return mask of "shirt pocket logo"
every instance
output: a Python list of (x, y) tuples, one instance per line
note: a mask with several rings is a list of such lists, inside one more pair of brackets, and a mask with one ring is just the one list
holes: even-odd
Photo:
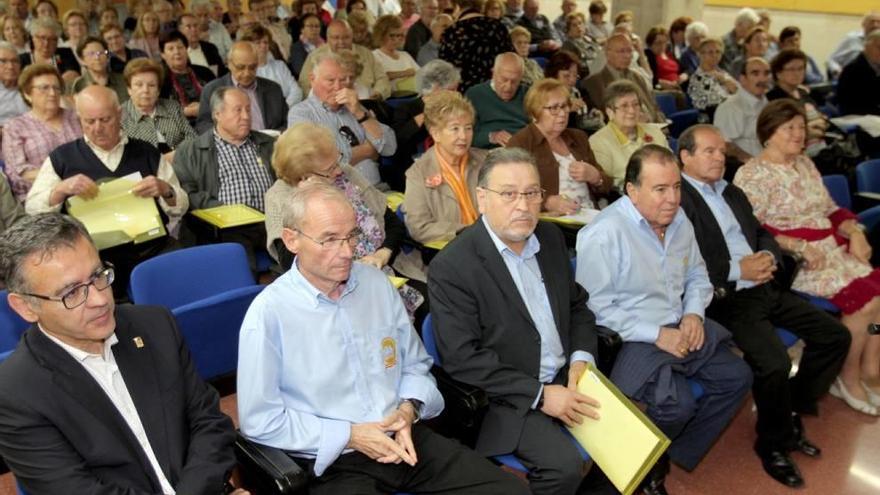
[(393, 368), (397, 363), (397, 358), (396, 341), (391, 337), (384, 337), (381, 342), (381, 353), (383, 362), (386, 369)]

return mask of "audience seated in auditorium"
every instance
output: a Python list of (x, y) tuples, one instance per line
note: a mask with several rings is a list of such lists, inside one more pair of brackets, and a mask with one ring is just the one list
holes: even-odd
[(588, 9), (589, 17), (589, 21), (586, 27), (586, 32), (601, 45), (604, 46), (606, 42), (611, 35), (614, 27), (611, 23), (605, 20), (605, 16), (608, 11), (607, 7), (602, 0), (594, 0), (590, 2)]
[(757, 138), (756, 124), (760, 113), (767, 104), (766, 94), (770, 86), (770, 66), (764, 59), (756, 57), (746, 61), (739, 76), (740, 89), (717, 107), (713, 120), (716, 127), (720, 130), (726, 141), (726, 152), (729, 157), (743, 163), (761, 152), (762, 142)]
[(32, 64), (25, 68), (18, 80), (19, 84), (18, 89), (31, 110), (6, 122), (3, 128), (2, 151), (5, 168), (13, 193), (20, 202), (24, 202), (47, 156), (57, 147), (82, 136), (82, 129), (74, 111), (62, 108), (61, 103), (64, 86), (62, 79), (56, 68), (46, 64)]
[(802, 51), (795, 49), (784, 49), (771, 61), (771, 70), (775, 84), (772, 90), (767, 92), (767, 99), (771, 101), (782, 98), (790, 98), (802, 104), (807, 118), (807, 133), (805, 137), (805, 152), (808, 156), (815, 157), (819, 151), (825, 148), (825, 133), (829, 126), (828, 118), (820, 111), (816, 102), (811, 98), (809, 89), (803, 86), (807, 63), (807, 57)]
[(401, 50), (405, 35), (401, 18), (395, 15), (385, 15), (378, 19), (373, 30), (374, 49), (372, 53), (391, 83), (392, 92), (412, 93), (415, 88), (414, 76), (419, 67), (414, 58), (405, 51)]
[(668, 50), (672, 57), (681, 65), (681, 56), (688, 46), (685, 34), (687, 27), (695, 21), (690, 16), (682, 16), (673, 20), (669, 28)]
[(507, 146), (524, 149), (532, 155), (539, 173), (541, 186), (545, 191), (545, 196), (541, 209), (552, 215), (564, 215), (575, 214), (583, 208), (598, 208), (598, 200), (606, 196), (613, 185), (612, 180), (597, 163), (589, 144), (587, 133), (580, 130), (568, 128), (570, 104), (569, 87), (558, 80), (548, 78), (531, 87), (525, 97), (525, 107), (531, 123), (512, 136)]
[[(242, 89), (224, 85), (212, 93), (210, 104), (213, 126), (193, 140), (186, 141), (174, 155), (174, 169), (193, 209), (209, 208), (224, 205), (243, 204), (260, 211), (264, 211), (264, 196), (275, 180), (274, 172), (271, 167), (271, 159), (276, 139), (256, 130), (251, 127), (253, 106), (247, 93)], [(262, 249), (266, 242), (266, 232), (262, 225), (251, 225), (220, 231), (220, 239), (208, 238), (214, 231), (206, 232), (196, 219), (191, 223), (199, 241), (216, 240), (240, 243), (245, 247), (252, 269), (256, 269), (254, 251)], [(234, 44), (231, 54), (237, 49)]]
[(880, 27), (865, 37), (865, 41), (861, 53), (857, 54), (851, 62), (845, 65), (838, 81), (837, 96), (842, 114), (869, 115), (880, 115), (880, 94), (877, 90), (880, 79), (877, 69), (880, 64)]
[[(291, 268), (294, 255), (286, 248), (282, 238), (284, 210), (300, 187), (315, 182), (328, 183), (342, 192), (357, 213), (357, 224), (360, 234), (353, 247), (353, 259), (377, 267), (390, 276), (400, 275), (410, 280), (398, 289), (408, 313), (412, 316), (426, 298), (426, 277), (419, 252), (403, 253), (401, 248), (406, 236), (406, 226), (388, 206), (385, 194), (371, 185), (352, 167), (342, 161), (333, 135), (328, 129), (305, 121), (292, 127), (280, 137), (273, 154), (272, 165), (279, 180), (266, 192), (266, 225), (268, 251), (279, 263), (284, 272)], [(422, 290), (413, 289), (417, 284)]]
[(516, 26), (510, 32), (511, 41), (513, 45), (515, 53), (520, 56), (523, 63), (523, 75), (520, 82), (527, 87), (544, 78), (544, 71), (536, 61), (529, 57), (529, 47), (531, 39), (531, 33), (525, 28), (521, 26)]
[(416, 60), (419, 65), (423, 66), (432, 61), (439, 59), (440, 44), (445, 31), (454, 24), (454, 20), (449, 14), (437, 14), (431, 23), (431, 29), (432, 37), (425, 43), (421, 47), (417, 55)]
[[(679, 208), (681, 179), (678, 164), (671, 150), (650, 143), (632, 155), (627, 166), (624, 195), (578, 233), (576, 279), (589, 293), (588, 307), (595, 313), (597, 323), (616, 331), (624, 341), (609, 377), (626, 396), (647, 406), (646, 413), (654, 423), (672, 442), (667, 451), (669, 458), (689, 472), (694, 469), (736, 414), (751, 386), (752, 375), (747, 364), (731, 352), (730, 333), (721, 325), (706, 317), (705, 311), (712, 299), (713, 289), (690, 222)], [(665, 468), (661, 459), (648, 481), (662, 486)], [(703, 395), (697, 401), (688, 380), (694, 380), (702, 385)]]
[[(397, 15), (403, 23), (403, 28), (405, 32), (415, 23), (419, 21), (420, 17), (416, 0), (399, 0), (400, 10)], [(403, 40), (401, 40), (401, 48), (403, 44)]]
[(839, 76), (844, 67), (856, 59), (863, 50), (865, 42), (869, 34), (876, 30), (880, 30), (880, 11), (871, 11), (864, 16), (861, 23), (862, 30), (848, 33), (829, 57), (827, 64), (828, 71), (830, 78), (835, 79)]
[(214, 45), (220, 54), (221, 60), (225, 60), (232, 45), (232, 41), (231, 37), (224, 27), (222, 23), (211, 18), (211, 13), (214, 7), (211, 0), (191, 0), (189, 3), (189, 9), (192, 14), (199, 22), (200, 29), (203, 34), (207, 33), (207, 41)]
[(647, 122), (665, 122), (665, 118), (660, 111), (654, 98), (653, 92), (649, 85), (650, 79), (646, 80), (641, 73), (630, 68), (634, 56), (633, 43), (628, 36), (621, 34), (615, 34), (606, 42), (605, 49), (607, 62), (601, 70), (580, 81), (579, 86), (583, 95), (587, 97), (587, 102), (590, 107), (601, 108), (606, 100), (605, 93), (610, 84), (619, 80), (627, 80), (636, 85), (639, 101), (643, 107), (642, 116)]
[(241, 328), (237, 396), (241, 432), (251, 440), (285, 450), (310, 472), (309, 492), (316, 495), (350, 493), (369, 485), (390, 492), (402, 491), (483, 494), (525, 494), (529, 491), (519, 480), (459, 443), (436, 434), (419, 420), (433, 418), (443, 410), (444, 401), (429, 370), (432, 363), (409, 319), (400, 297), (383, 272), (365, 263), (353, 263), (360, 234), (356, 212), (344, 193), (328, 183), (302, 185), (282, 209), (284, 246), (296, 255), (292, 268), (261, 292), (250, 306)]
[[(775, 273), (783, 263), (781, 247), (754, 216), (751, 205), (743, 191), (723, 179), (725, 158), (723, 137), (716, 128), (699, 124), (687, 130), (679, 137), (679, 152), (682, 165), (681, 206), (692, 223), (715, 294), (706, 314), (728, 328), (754, 374), (752, 393), (758, 410), (756, 450), (766, 472), (780, 483), (794, 487), (804, 485), (804, 479), (789, 452), (798, 452), (809, 457), (819, 456), (822, 451), (805, 437), (801, 415), (818, 415), (818, 400), (826, 393), (843, 363), (850, 345), (849, 332), (837, 319), (775, 282)], [(806, 344), (795, 376), (789, 380), (792, 363), (785, 345), (777, 336), (776, 326), (790, 330)]]
[(688, 80), (687, 74), (681, 71), (679, 64), (669, 50), (669, 34), (664, 26), (656, 26), (651, 28), (645, 38), (646, 46), (644, 51), (653, 75), (652, 87), (665, 90), (681, 90), (681, 85)]
[(372, 33), (372, 29), (376, 21), (374, 18), (370, 17), (368, 11), (355, 11), (348, 15), (345, 19), (349, 26), (352, 32), (352, 40), (355, 45), (359, 45), (370, 49), (374, 48)]
[(302, 30), (300, 35), (296, 41), (292, 45), (289, 65), (292, 75), (298, 79), (307, 58), (310, 53), (325, 43), (321, 35), (322, 24), (319, 17), (314, 14), (305, 14), (302, 19)]
[[(443, 36), (439, 54), (441, 58), (460, 69), (462, 79), (461, 90), (464, 91), (491, 78), (493, 64), (497, 55), (513, 51), (508, 30), (500, 21), (480, 14), (476, 0), (456, 0), (461, 12), (454, 25), (447, 29)], [(520, 0), (509, 0), (516, 3)]]
[(880, 321), (880, 273), (869, 264), (872, 249), (866, 238), (866, 227), (860, 224), (855, 214), (838, 206), (829, 195), (813, 162), (803, 154), (806, 118), (803, 108), (792, 100), (782, 99), (768, 103), (757, 120), (758, 139), (766, 145), (761, 152), (737, 171), (734, 183), (743, 190), (754, 208), (755, 216), (769, 230), (784, 249), (798, 254), (805, 261), (792, 283), (792, 289), (828, 299), (842, 310), (841, 322), (851, 331), (852, 343), (842, 369), (831, 389), (831, 393), (840, 398), (856, 411), (875, 416), (880, 415), (880, 335), (873, 335), (874, 323)]
[(745, 37), (754, 27), (758, 25), (760, 18), (754, 9), (746, 7), (740, 10), (735, 17), (733, 29), (722, 37), (724, 45), (724, 50), (720, 64), (722, 69), (731, 72), (732, 63), (743, 54), (742, 42)]
[(548, 56), (562, 47), (562, 34), (557, 33), (553, 25), (545, 15), (539, 13), (540, 5), (539, 0), (525, 0), (523, 4), (523, 15), (519, 17), (516, 24), (525, 28), (531, 33), (531, 43), (529, 47), (530, 53), (543, 56)]
[(194, 124), (200, 110), (200, 99), (204, 86), (215, 78), (213, 72), (206, 67), (189, 64), (187, 52), (188, 42), (185, 36), (178, 31), (171, 31), (161, 37), (159, 42), (162, 59), (164, 63), (165, 78), (162, 85), (160, 96), (164, 98), (174, 99), (180, 104), (186, 117)]
[(700, 42), (698, 49), (699, 57), (699, 66), (692, 75), (688, 84), (688, 91), (693, 107), (701, 111), (701, 120), (705, 122), (711, 122), (714, 118), (717, 107), (738, 91), (739, 87), (735, 78), (719, 66), (723, 49), (723, 42), (717, 38), (707, 38)]
[[(688, 24), (684, 34), (687, 46), (680, 55), (678, 61), (682, 70), (691, 77), (700, 65), (699, 50), (702, 41), (709, 37), (709, 30), (705, 23), (699, 21), (695, 21)], [(723, 42), (721, 42), (721, 49), (723, 52)]]
[(504, 1), (500, 0), (487, 0), (484, 4), (481, 12), (487, 17), (503, 21), (503, 18), (507, 8)]
[[(456, 91), (460, 81), (460, 73), (456, 68), (447, 62), (438, 59), (428, 63), (416, 72), (416, 89), (419, 96), (402, 103), (394, 109), (391, 126), (395, 133), (397, 144), (397, 149), (392, 159), (392, 164), (383, 166), (380, 171), (383, 179), (393, 191), (403, 191), (405, 187), (405, 173), (417, 157), (430, 147), (429, 134), (425, 125), (425, 101), (438, 92), (443, 90)], [(440, 14), (436, 19), (447, 14)]]
[[(12, 309), (31, 324), (20, 344), (0, 369), (0, 404), (4, 413), (0, 422), (0, 453), (21, 486), (30, 493), (96, 493), (103, 492), (180, 493), (227, 493), (226, 483), (235, 464), (233, 449), (235, 431), (231, 419), (220, 411), (218, 393), (200, 379), (185, 343), (168, 308), (124, 305), (115, 306), (109, 286), (118, 281), (114, 267), (103, 262), (85, 227), (72, 218), (52, 212), (24, 218), (0, 237), (0, 279), (9, 289), (8, 301)], [(233, 495), (248, 494), (238, 488)]]
[(127, 47), (123, 29), (118, 25), (110, 25), (102, 28), (100, 35), (106, 44), (109, 56), (109, 67), (111, 72), (122, 74), (127, 63), (132, 60), (138, 58), (143, 58), (147, 56), (143, 51)]
[[(576, 0), (563, 0), (560, 7), (561, 13), (553, 22), (553, 27), (559, 37), (560, 41), (564, 42), (567, 38), (567, 16), (577, 12), (578, 6)], [(581, 14), (585, 21), (586, 17), (581, 12)]]
[(438, 7), (437, 0), (419, 0), (419, 20), (412, 24), (407, 30), (404, 45), (404, 49), (412, 57), (417, 59), (420, 49), (432, 39), (432, 24), (438, 13)]
[(287, 60), (290, 58), (290, 52), (293, 41), (291, 36), (288, 32), (285, 20), (278, 19), (275, 15), (276, 5), (273, 0), (250, 0), (250, 9), (252, 14), (254, 14), (257, 22), (267, 28), (272, 34), (272, 39), (280, 50), (282, 59)]
[(235, 87), (246, 93), (250, 102), (250, 127), (254, 130), (271, 130), (280, 131), (286, 128), (286, 119), (289, 108), (279, 84), (269, 79), (257, 76), (259, 61), (257, 50), (253, 43), (246, 41), (235, 42), (229, 52), (229, 73), (206, 84), (200, 97), (198, 119), (195, 127), (198, 132), (202, 133), (213, 127), (213, 111), (211, 107), (211, 95), (221, 87)]
[(71, 88), (74, 94), (89, 86), (97, 85), (109, 88), (115, 92), (119, 101), (124, 103), (128, 98), (125, 82), (122, 74), (109, 71), (109, 61), (107, 44), (103, 39), (93, 36), (86, 36), (76, 48), (76, 53), (82, 61), (82, 76), (76, 79)]
[(141, 51), (154, 60), (158, 61), (162, 61), (162, 50), (160, 47), (161, 28), (158, 16), (153, 10), (145, 9), (137, 18), (137, 23), (128, 43), (128, 47)]
[(391, 85), (385, 71), (373, 55), (369, 48), (359, 45), (353, 44), (351, 29), (346, 22), (335, 20), (327, 27), (327, 42), (310, 53), (300, 73), (299, 82), (304, 95), (308, 95), (311, 88), (311, 73), (318, 59), (328, 53), (337, 53), (342, 50), (352, 50), (363, 67), (361, 74), (358, 78), (358, 82), (371, 90), (370, 99), (384, 99), (389, 97), (391, 93)]
[(416, 242), (447, 241), (453, 239), (460, 230), (477, 220), (475, 190), (478, 174), (485, 157), (485, 151), (471, 147), (474, 134), (474, 108), (469, 101), (457, 93), (450, 91), (439, 91), (425, 100), (424, 121), (434, 143), (406, 172), (405, 198), (402, 206), (406, 215), (405, 219), (409, 234)]
[[(50, 153), (41, 166), (25, 203), (26, 211), (30, 214), (52, 211), (66, 212), (68, 198), (75, 196), (88, 199), (97, 195), (97, 184), (101, 179), (122, 177), (139, 173), (141, 178), (130, 191), (136, 196), (154, 198), (167, 231), (171, 232), (173, 227), (187, 210), (189, 201), (171, 166), (150, 143), (127, 137), (121, 130), (122, 110), (113, 90), (99, 86), (89, 86), (75, 96), (76, 110), (84, 136), (59, 146)], [(126, 244), (103, 250), (102, 257), (114, 264), (119, 285), (113, 291), (118, 296), (126, 294), (130, 272), (136, 264), (155, 255), (168, 248), (173, 243), (167, 235), (138, 244)]]
[[(258, 56), (256, 73), (257, 77), (274, 82), (280, 87), (285, 102), (289, 107), (301, 101), (303, 97), (300, 87), (292, 75), (288, 66), (283, 60), (276, 59), (269, 50), (272, 43), (271, 32), (260, 25), (255, 25), (242, 32), (237, 41), (252, 42)], [(271, 103), (275, 103), (274, 99)]]
[(433, 259), (429, 273), (429, 288), (435, 337), (444, 370), (459, 381), (482, 388), (489, 397), (489, 405), (476, 441), (476, 451), (487, 456), (514, 454), (528, 470), (529, 488), (536, 495), (585, 493), (578, 489), (589, 466), (584, 461), (572, 438), (559, 423), (571, 426), (598, 419), (601, 403), (576, 391), (576, 385), (589, 363), (596, 363), (597, 341), (594, 316), (586, 306), (587, 293), (575, 283), (562, 233), (556, 226), (538, 221), (543, 195), (539, 172), (531, 154), (516, 147), (491, 150), (479, 175), (477, 198), (481, 217)]
[(770, 60), (779, 52), (780, 47), (778, 38), (772, 34), (771, 25), (772, 21), (770, 15), (770, 10), (763, 8), (757, 11), (759, 18), (758, 26), (762, 27), (765, 31), (767, 38), (768, 49), (765, 55), (765, 59)]
[(18, 55), (23, 69), (32, 64), (50, 64), (58, 70), (65, 84), (70, 84), (80, 76), (80, 65), (72, 49), (58, 46), (61, 27), (55, 20), (48, 18), (32, 20), (29, 30), (32, 46), (32, 51)]
[(591, 133), (596, 131), (604, 125), (604, 121), (601, 110), (597, 108), (588, 108), (577, 86), (579, 78), (579, 62), (577, 56), (573, 53), (563, 49), (558, 51), (549, 59), (545, 68), (545, 77), (557, 79), (567, 86), (570, 94), (569, 105), (568, 127), (575, 128)]
[(476, 110), (476, 122), (474, 128), (474, 146), (481, 148), (489, 148), (506, 145), (511, 135), (524, 127), (528, 122), (524, 108), (524, 98), (527, 88), (521, 84), (523, 73), (522, 58), (514, 52), (508, 52), (495, 57), (491, 80), (481, 83), (467, 90), (466, 95)]
[[(796, 26), (788, 26), (781, 31), (779, 37), (779, 50), (790, 49), (801, 50), (801, 30)], [(818, 84), (824, 81), (825, 77), (815, 60), (809, 54), (805, 54), (807, 58), (806, 73), (804, 82), (808, 85)]]
[(505, 10), (502, 18), (501, 19), (506, 28), (511, 29), (517, 25), (517, 21), (523, 16), (523, 6), (524, 0), (505, 0)]
[(7, 41), (0, 41), (0, 136), (2, 136), (2, 128), (8, 121), (25, 113), (29, 110), (18, 88), (18, 80), (21, 73), (21, 64), (15, 47)]
[(2, 27), (2, 34), (1, 39), (10, 43), (15, 47), (18, 54), (28, 53), (32, 49), (28, 33), (25, 27), (25, 23), (13, 13), (3, 13), (0, 17), (0, 27)]
[(16, 222), (26, 216), (24, 208), (20, 202), (18, 202), (12, 193), (8, 180), (4, 174), (0, 171), (0, 235), (4, 231), (12, 226)]
[(185, 141), (196, 138), (196, 134), (184, 115), (181, 108), (177, 102), (169, 99), (159, 98), (159, 86), (162, 79), (162, 67), (158, 63), (146, 58), (131, 61), (126, 67), (124, 77), (130, 98), (122, 104), (122, 129), (128, 137), (148, 142), (158, 149), (169, 163), (173, 163), (173, 152)]
[(228, 71), (223, 59), (220, 54), (218, 48), (212, 43), (201, 39), (200, 21), (193, 15), (187, 13), (180, 17), (178, 24), (179, 30), (187, 39), (188, 44), (187, 51), (190, 64), (205, 67), (211, 70), (215, 76), (224, 76)]
[(397, 145), (394, 133), (388, 126), (378, 121), (374, 113), (366, 108), (359, 102), (357, 92), (353, 87), (354, 81), (351, 70), (344, 61), (342, 55), (347, 52), (337, 53), (327, 51), (316, 55), (314, 68), (310, 73), (312, 91), (306, 99), (291, 108), (288, 117), (288, 127), (304, 120), (320, 124), (330, 129), (336, 135), (337, 145), (347, 162), (351, 164), (374, 186), (380, 182), (379, 167), (377, 161), (379, 156), (390, 157), (395, 153)]
[[(621, 80), (613, 83), (605, 90), (603, 108), (609, 120), (605, 126), (589, 138), (589, 142), (598, 164), (612, 179), (614, 188), (623, 193), (626, 168), (632, 154), (645, 145), (651, 143), (666, 147), (669, 143), (658, 125), (641, 123), (642, 108), (640, 103), (638, 86), (629, 81)], [(609, 44), (613, 45), (613, 37)]]
[(601, 70), (601, 67), (595, 67), (594, 63), (602, 49), (601, 45), (591, 36), (586, 31), (586, 17), (581, 12), (576, 12), (569, 15), (566, 19), (565, 30), (565, 41), (561, 49), (570, 52), (577, 56), (579, 63), (579, 78), (583, 78), (587, 76), (595, 70)]
[[(80, 43), (85, 37), (89, 35), (88, 23), (83, 11), (75, 8), (73, 8), (64, 13), (62, 17), (62, 26), (63, 34), (58, 46), (64, 48), (69, 48), (75, 52)], [(82, 63), (81, 57), (77, 59)]]
[(767, 56), (768, 50), (768, 33), (761, 25), (755, 27), (743, 38), (742, 45), (742, 54), (733, 61), (727, 68), (729, 73), (734, 74), (739, 74), (743, 72), (742, 69), (746, 61), (753, 57), (761, 58), (769, 62), (772, 58)]

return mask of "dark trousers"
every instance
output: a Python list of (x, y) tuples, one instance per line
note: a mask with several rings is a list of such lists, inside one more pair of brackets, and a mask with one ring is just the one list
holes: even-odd
[(526, 415), (515, 454), (529, 471), (528, 477), (531, 493), (535, 495), (572, 495), (579, 492), (579, 487), (590, 465), (584, 462), (574, 443), (573, 437), (563, 430), (558, 422), (540, 411), (530, 411)]
[[(838, 320), (791, 293), (771, 283), (731, 293), (725, 298), (712, 303), (708, 313), (728, 328), (754, 374), (753, 394), (758, 414), (756, 429), (758, 435), (757, 448), (763, 451), (791, 449), (796, 441), (791, 412), (817, 414), (817, 401), (828, 389), (840, 370), (849, 348), (851, 337), (846, 328)], [(776, 326), (786, 328), (806, 343), (797, 374), (789, 380), (791, 361), (784, 345), (775, 332)]]
[[(458, 443), (437, 434), (422, 424), (415, 424), (413, 428), (413, 443), (419, 460), (414, 467), (405, 463), (395, 464), (382, 464), (358, 452), (341, 455), (320, 477), (313, 478), (308, 491), (312, 495), (361, 495), (388, 494), (400, 491), (415, 493), (494, 495), (529, 495), (528, 487), (514, 476), (505, 472), (480, 455)], [(305, 461), (309, 468), (313, 468), (313, 461)]]
[[(721, 344), (712, 350), (706, 346), (674, 364), (667, 381), (658, 375), (632, 398), (647, 405), (647, 414), (672, 442), (668, 450), (670, 459), (689, 471), (694, 469), (738, 411), (751, 385), (751, 373), (745, 362), (733, 354), (726, 345)], [(688, 378), (695, 379), (702, 387), (705, 393), (697, 401), (692, 394)], [(658, 402), (656, 398), (665, 394), (658, 394), (657, 386), (670, 387), (670, 396), (676, 399)], [(705, 332), (724, 332), (715, 321), (705, 319)]]

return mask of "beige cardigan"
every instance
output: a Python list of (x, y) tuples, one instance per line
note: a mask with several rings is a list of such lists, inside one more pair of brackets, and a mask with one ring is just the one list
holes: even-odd
[[(620, 190), (623, 186), (627, 164), (631, 155), (637, 150), (649, 142), (640, 137), (634, 141), (630, 141), (625, 144), (621, 144), (612, 127), (608, 124), (589, 137), (589, 143), (597, 162), (607, 174), (611, 176), (615, 188)], [(667, 139), (660, 128), (655, 124), (639, 124), (646, 136), (650, 136), (650, 142), (665, 147), (669, 147)]]
[[(406, 172), (406, 187), (403, 208), (406, 215), (405, 222), (410, 235), (416, 242), (423, 243), (439, 240), (452, 240), (457, 232), (466, 226), (461, 223), (458, 202), (452, 189), (443, 182), (433, 188), (426, 184), (429, 178), (435, 178), (440, 175), (440, 169), (435, 157), (433, 146), (425, 152)], [(469, 150), (469, 159), (466, 179), (474, 207), (477, 207), (475, 191), (479, 171), (488, 151), (475, 148)]]

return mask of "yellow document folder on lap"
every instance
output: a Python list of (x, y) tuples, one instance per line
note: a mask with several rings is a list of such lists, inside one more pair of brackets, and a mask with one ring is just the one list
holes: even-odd
[(135, 196), (130, 190), (140, 179), (139, 173), (133, 175), (100, 183), (98, 194), (95, 198), (88, 200), (75, 196), (67, 199), (67, 212), (82, 222), (100, 250), (131, 242), (138, 244), (167, 234), (154, 199)]
[(582, 424), (568, 429), (619, 491), (624, 495), (629, 495), (635, 492), (640, 483), (670, 444), (670, 440), (609, 380), (590, 363), (578, 383), (578, 391), (597, 400), (600, 404), (599, 410), (600, 420), (585, 418)]
[(231, 204), (211, 208), (194, 210), (190, 213), (198, 218), (214, 226), (222, 229), (247, 225), (263, 222), (265, 221), (265, 216), (262, 212), (243, 204)]

